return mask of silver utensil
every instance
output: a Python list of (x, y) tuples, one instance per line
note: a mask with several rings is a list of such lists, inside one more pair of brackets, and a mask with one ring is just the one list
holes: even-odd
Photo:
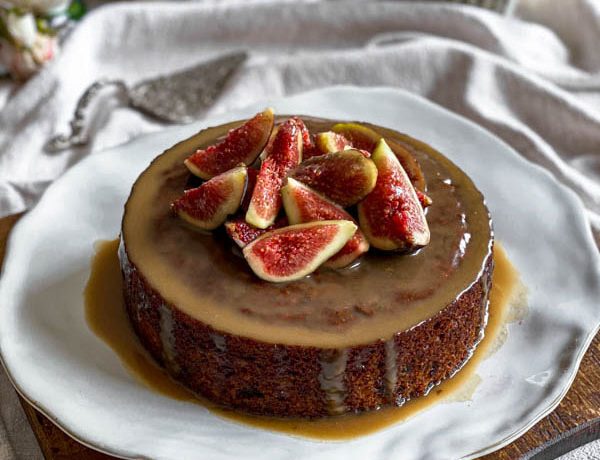
[(88, 122), (87, 113), (89, 106), (101, 91), (108, 87), (117, 88), (127, 105), (159, 120), (171, 123), (188, 123), (197, 118), (213, 104), (229, 79), (240, 65), (247, 59), (247, 52), (235, 52), (218, 57), (176, 73), (142, 81), (129, 88), (123, 80), (100, 79), (89, 86), (78, 101), (70, 126), (70, 133), (55, 136), (46, 143), (45, 150), (49, 152), (57, 152), (71, 147), (85, 145), (89, 140), (87, 129)]
[[(460, 3), (484, 8), (495, 11), (501, 14), (511, 15), (515, 7), (516, 0), (446, 0), (447, 2), (452, 3)], [(439, 1), (437, 0), (428, 0), (431, 1)]]

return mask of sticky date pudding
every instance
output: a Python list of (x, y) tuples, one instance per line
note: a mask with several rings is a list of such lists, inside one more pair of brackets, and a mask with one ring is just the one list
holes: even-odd
[(209, 128), (165, 151), (137, 178), (125, 207), (119, 252), (127, 313), (142, 344), (173, 378), (196, 393), (222, 405), (251, 413), (283, 417), (320, 417), (401, 405), (406, 401), (426, 394), (437, 384), (453, 375), (469, 358), (482, 337), (487, 317), (488, 294), (491, 285), (493, 238), (490, 216), (480, 192), (462, 170), (426, 144), (393, 130), (377, 126), (305, 117), (275, 117), (268, 109), (252, 119)]

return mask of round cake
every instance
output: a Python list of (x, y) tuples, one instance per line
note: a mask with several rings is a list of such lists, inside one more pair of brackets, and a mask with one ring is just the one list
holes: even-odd
[[(193, 152), (216, 143), (244, 121), (240, 121), (205, 130), (165, 151), (137, 178), (125, 207), (119, 251), (127, 312), (141, 343), (174, 379), (199, 395), (224, 406), (256, 414), (286, 417), (319, 417), (402, 405), (405, 401), (427, 394), (435, 385), (452, 376), (468, 360), (483, 335), (487, 317), (488, 295), (491, 283), (493, 238), (490, 216), (482, 196), (467, 175), (445, 157), (423, 143), (390, 129), (363, 123), (411, 154), (421, 167), (431, 204), (425, 212), (430, 234), (429, 244), (408, 254), (371, 249), (347, 267), (335, 269), (321, 267), (309, 275), (293, 281), (278, 283), (262, 280), (251, 270), (242, 252), (221, 227), (211, 232), (199, 231), (173, 213), (171, 204), (185, 191), (202, 183), (191, 175), (184, 162)], [(301, 116), (310, 133), (326, 132), (339, 122)]]

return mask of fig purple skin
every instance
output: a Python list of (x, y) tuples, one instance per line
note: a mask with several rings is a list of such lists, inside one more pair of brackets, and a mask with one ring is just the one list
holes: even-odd
[[(352, 147), (372, 153), (377, 143), (382, 137), (378, 132), (366, 126), (356, 123), (339, 123), (333, 126), (332, 131), (345, 137), (350, 143)], [(399, 160), (414, 186), (422, 192), (426, 192), (426, 182), (420, 166), (418, 162), (408, 150), (398, 143), (390, 139), (386, 139), (388, 145)]]
[(377, 169), (374, 163), (357, 150), (346, 150), (344, 151), (310, 158), (291, 171), (289, 176), (307, 185), (332, 201), (344, 207), (348, 207), (358, 202), (371, 192), (375, 185), (377, 178)]

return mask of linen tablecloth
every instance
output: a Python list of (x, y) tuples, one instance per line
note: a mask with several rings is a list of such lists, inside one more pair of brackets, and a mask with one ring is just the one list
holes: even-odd
[[(47, 186), (73, 164), (102, 149), (164, 127), (129, 108), (118, 107), (111, 113), (100, 111), (93, 126), (93, 140), (89, 146), (51, 155), (42, 152), (43, 143), (54, 133), (65, 130), (77, 98), (89, 84), (101, 77), (121, 78), (131, 82), (181, 69), (230, 49), (247, 48), (252, 57), (235, 76), (207, 115), (225, 112), (261, 100), (336, 84), (371, 86), (389, 85), (417, 93), (478, 123), (506, 141), (529, 160), (544, 167), (582, 198), (596, 241), (600, 244), (600, 15), (600, 2), (593, 0), (520, 0), (510, 17), (463, 5), (425, 2), (299, 1), (205, 1), (199, 2), (165, 2), (108, 4), (93, 10), (78, 24), (65, 42), (61, 55), (39, 74), (20, 87), (6, 81), (0, 84), (0, 217), (31, 208)], [(0, 374), (0, 459), (37, 459), (41, 455), (6, 376)], [(599, 454), (598, 444), (588, 445), (589, 458)]]

